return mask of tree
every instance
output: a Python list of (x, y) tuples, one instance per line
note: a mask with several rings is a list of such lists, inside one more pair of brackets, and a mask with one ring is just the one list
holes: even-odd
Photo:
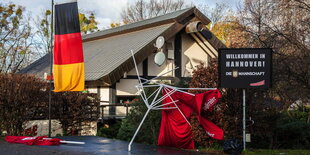
[(179, 10), (185, 7), (185, 3), (184, 0), (149, 0), (151, 1), (143, 0), (137, 0), (132, 4), (128, 6), (122, 10), (121, 17), (124, 23), (131, 23), (147, 19), (153, 17), (163, 15), (174, 11)]
[[(208, 27), (215, 36), (219, 39), (228, 47), (236, 46), (235, 45), (235, 40), (247, 38), (245, 37), (243, 32), (242, 34), (239, 29), (240, 25), (240, 21), (239, 20), (236, 16), (234, 11), (225, 3), (216, 3), (216, 5), (214, 8), (210, 8), (206, 2), (202, 2), (198, 4), (197, 5), (198, 9), (203, 13), (209, 18), (211, 22), (208, 26)], [(238, 43), (243, 42), (245, 41), (238, 41)], [(243, 45), (239, 45), (237, 46), (241, 46)]]
[(36, 38), (38, 39), (37, 43), (35, 47), (37, 48), (37, 52), (42, 56), (50, 52), (51, 50), (51, 31), (53, 30), (51, 27), (51, 13), (53, 13), (49, 10), (46, 10), (41, 16), (37, 17), (37, 20), (34, 20), (37, 30), (36, 34)]
[(31, 55), (34, 53), (31, 49), (33, 36), (31, 32), (31, 27), (29, 23), (29, 18), (26, 17), (23, 12), (23, 8), (14, 4), (7, 5), (0, 2), (0, 73), (3, 72), (5, 73), (10, 72), (15, 73), (21, 68), (27, 65), (31, 62)]
[(199, 4), (198, 3), (197, 8), (202, 11), (203, 14), (207, 16), (210, 20), (211, 21), (210, 25), (210, 29), (212, 29), (215, 24), (219, 22), (222, 22), (229, 21), (231, 17), (232, 17), (234, 13), (231, 8), (231, 7), (224, 3), (216, 3), (215, 7), (213, 8), (211, 8), (209, 7), (207, 2), (203, 2)]
[(280, 96), (281, 102), (285, 102), (287, 108), (294, 100), (300, 99), (309, 98), (310, 90), (310, 76), (309, 72), (310, 68), (310, 26), (309, 22), (310, 16), (310, 3), (305, 1), (299, 0), (271, 1), (273, 0), (256, 0), (252, 1), (246, 0), (244, 3), (244, 7), (239, 11), (240, 16), (239, 18), (241, 26), (238, 28), (247, 34), (247, 47), (266, 48), (273, 48), (274, 52), (273, 61), (273, 88), (268, 95), (272, 98), (276, 96)]
[[(38, 16), (36, 20), (34, 22), (35, 24), (37, 29), (36, 34), (37, 41), (36, 46), (35, 46), (38, 53), (42, 56), (50, 52), (51, 50), (50, 44), (51, 40), (51, 39), (50, 35), (52, 30), (51, 27), (51, 12), (50, 10), (46, 10), (46, 11), (41, 14), (43, 15)], [(95, 18), (95, 14), (93, 13), (89, 13), (91, 14), (87, 17), (84, 13), (79, 13), (79, 17), (80, 27), (82, 33), (85, 34), (91, 33), (99, 30), (97, 26), (99, 24), (98, 23)]]
[(94, 32), (99, 30), (97, 26), (98, 24), (98, 23), (95, 19), (95, 15), (94, 13), (90, 13), (90, 14), (87, 18), (85, 14), (81, 13), (79, 13), (79, 17), (81, 32), (85, 34)]
[[(300, 123), (292, 120), (283, 123), (286, 108), (297, 99), (309, 99), (310, 90), (309, 85), (310, 79), (309, 75), (310, 49), (310, 40), (309, 36), (310, 32), (310, 26), (309, 22), (310, 16), (310, 3), (300, 0), (287, 0), (283, 1), (263, 0), (245, 0), (244, 4), (235, 20), (231, 23), (226, 21), (222, 21), (217, 23), (212, 27), (212, 31), (225, 41), (227, 46), (237, 48), (243, 47), (248, 48), (271, 48), (274, 50), (273, 57), (273, 88), (268, 90), (259, 90), (249, 89), (247, 94), (248, 112), (255, 122), (254, 125), (248, 127), (249, 131), (253, 135), (252, 139), (256, 146), (252, 147), (261, 148), (279, 148), (287, 144), (278, 140), (282, 139), (288, 139), (286, 135), (293, 135), (298, 132), (288, 132), (287, 128), (292, 128), (289, 125)], [(296, 144), (302, 146), (304, 141)], [(230, 94), (228, 89), (224, 93)], [(225, 112), (225, 115), (230, 115)], [(284, 124), (279, 124), (280, 121)], [(286, 133), (285, 135), (280, 135)]]
[(121, 23), (119, 22), (112, 22), (110, 25), (111, 28), (113, 28), (121, 26)]

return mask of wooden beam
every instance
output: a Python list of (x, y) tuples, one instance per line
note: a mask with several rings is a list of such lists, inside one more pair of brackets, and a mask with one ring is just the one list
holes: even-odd
[[(208, 41), (203, 37), (205, 36), (202, 36), (199, 32), (195, 34), (202, 40), (202, 41), (210, 50), (217, 58), (218, 56), (218, 51), (208, 42), (210, 41)], [(215, 37), (217, 36), (212, 36)]]
[(141, 74), (145, 77), (149, 76), (148, 75), (148, 58), (146, 58), (143, 62), (143, 74)]
[(217, 56), (211, 52), (211, 51), (198, 37), (194, 34), (196, 33), (189, 33), (194, 39), (198, 44), (206, 53), (208, 55), (212, 58), (216, 58)]
[(176, 70), (175, 71), (175, 77), (181, 78), (182, 76), (182, 67), (183, 69), (182, 64), (182, 37), (181, 32), (180, 32), (175, 35), (174, 46), (174, 63), (176, 67), (180, 67)]

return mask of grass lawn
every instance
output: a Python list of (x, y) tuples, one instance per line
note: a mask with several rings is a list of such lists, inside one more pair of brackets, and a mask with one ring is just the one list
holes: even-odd
[[(282, 149), (284, 150), (279, 150), (261, 149), (249, 149), (242, 153), (242, 155), (310, 155), (310, 150), (294, 150), (286, 149), (288, 150)], [(223, 150), (217, 149), (201, 149), (198, 151), (204, 152), (215, 155), (226, 155)]]
[(285, 149), (281, 150), (274, 150), (260, 149), (257, 149), (253, 150), (245, 150), (247, 151), (243, 154), (246, 155), (310, 155), (310, 150), (283, 150)]

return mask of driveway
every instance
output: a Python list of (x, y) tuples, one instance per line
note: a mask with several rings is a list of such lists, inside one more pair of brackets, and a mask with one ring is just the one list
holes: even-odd
[(69, 155), (73, 154), (75, 155), (92, 154), (115, 155), (161, 155), (182, 154), (187, 155), (206, 154), (201, 152), (184, 150), (172, 148), (164, 147), (159, 147), (151, 145), (133, 143), (131, 152), (127, 151), (128, 146), (128, 142), (124, 141), (105, 138), (101, 137), (91, 136), (67, 136), (63, 137), (59, 137), (60, 139), (70, 141), (76, 141), (85, 142), (85, 145), (71, 144), (63, 144), (56, 146), (29, 146), (22, 144), (11, 144), (4, 141), (0, 139), (0, 155), (24, 155), (43, 154), (52, 155), (58, 154)]

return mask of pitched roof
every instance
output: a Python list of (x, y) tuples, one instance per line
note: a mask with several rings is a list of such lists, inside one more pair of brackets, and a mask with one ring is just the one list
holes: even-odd
[[(167, 24), (155, 27), (132, 32), (128, 33), (125, 35), (118, 35), (92, 41), (86, 42), (83, 45), (84, 50), (85, 66), (86, 80), (88, 81), (92, 80), (96, 80), (112, 72), (116, 68), (125, 62), (129, 58), (131, 58), (131, 49), (135, 54), (148, 44), (155, 39), (172, 25), (172, 24)], [(104, 63), (97, 63), (102, 62)]]
[[(109, 85), (114, 83), (122, 77), (124, 72), (130, 71), (134, 66), (131, 56), (131, 49), (135, 54), (137, 64), (141, 62), (151, 54), (154, 48), (153, 45), (158, 36), (163, 36), (167, 40), (174, 36), (174, 35), (180, 31), (195, 17), (202, 21), (205, 25), (211, 21), (195, 8), (188, 8), (164, 15), (134, 23), (86, 35), (83, 36), (83, 44), (85, 68), (85, 80), (90, 81), (99, 80)], [(48, 54), (20, 71), (19, 73), (35, 74), (40, 77), (43, 77), (44, 72), (49, 73), (50, 58), (50, 54)], [(215, 46), (222, 46), (220, 43)]]
[[(85, 42), (83, 44), (84, 57), (85, 71), (85, 80), (88, 81), (97, 80), (104, 76), (108, 75), (110, 73), (116, 68), (126, 61), (127, 59), (131, 57), (131, 50), (135, 53), (139, 51), (144, 47), (150, 42), (155, 39), (172, 25), (172, 23), (168, 24), (162, 25), (155, 27), (141, 30), (128, 33), (125, 35), (117, 35), (106, 38)], [(19, 73), (35, 74), (43, 78), (44, 73), (49, 73), (50, 65), (50, 54), (47, 54), (41, 58), (20, 71)]]
[(49, 73), (50, 71), (49, 72), (50, 66), (50, 53), (49, 53), (37, 60), (33, 63), (24, 68), (20, 71), (17, 73), (26, 74), (34, 74), (38, 76), (39, 77), (43, 77), (44, 75), (44, 73)]

